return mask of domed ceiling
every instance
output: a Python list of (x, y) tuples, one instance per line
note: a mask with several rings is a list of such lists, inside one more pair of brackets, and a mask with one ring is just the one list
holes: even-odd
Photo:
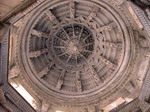
[(131, 27), (130, 22), (126, 19), (126, 15), (119, 6), (113, 7), (110, 1), (90, 0), (79, 0), (73, 1), (63, 0), (49, 0), (37, 8), (26, 18), (24, 23), (22, 27), (20, 28), (18, 36), (19, 37), (18, 42), (20, 47), (17, 47), (18, 63), (25, 81), (33, 90), (37, 95), (37, 97), (42, 98), (51, 103), (55, 105), (65, 106), (80, 107), (86, 107), (92, 105), (96, 105), (107, 100), (112, 96), (123, 89), (125, 84), (129, 81), (131, 69), (133, 64), (136, 57), (132, 57), (132, 55), (135, 56), (135, 47), (133, 43), (134, 38), (132, 30), (127, 28)]

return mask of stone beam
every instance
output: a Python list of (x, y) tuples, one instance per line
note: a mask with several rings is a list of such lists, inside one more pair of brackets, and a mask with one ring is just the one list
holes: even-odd
[(93, 77), (93, 79), (94, 79), (96, 84), (99, 85), (102, 81), (95, 70), (95, 68), (93, 67), (91, 67), (91, 73)]
[(77, 92), (82, 92), (82, 86), (81, 83), (82, 85), (81, 81), (80, 72), (78, 70), (76, 73), (76, 82)]
[(58, 79), (58, 81), (56, 85), (57, 90), (58, 89), (61, 89), (61, 87), (64, 81), (65, 73), (66, 75), (66, 70), (62, 70), (62, 71)]
[(104, 57), (102, 56), (100, 56), (100, 60), (104, 62), (109, 68), (116, 68), (118, 66), (116, 65)]
[(50, 35), (45, 33), (41, 31), (39, 31), (35, 29), (33, 29), (31, 33), (31, 34), (36, 36), (39, 37), (49, 38), (50, 36)]
[(42, 49), (37, 51), (33, 51), (29, 53), (30, 58), (38, 57), (39, 56), (47, 52), (48, 52), (48, 48), (44, 48), (46, 49)]
[(55, 64), (52, 62), (46, 66), (42, 71), (38, 73), (38, 76), (41, 78), (49, 72), (49, 69)]
[(115, 24), (116, 23), (112, 22), (110, 23), (109, 23), (98, 28), (97, 31), (97, 32), (101, 32), (106, 30), (111, 31), (115, 25)]
[(70, 1), (69, 7), (70, 11), (70, 18), (73, 19), (75, 18), (75, 1)]
[(52, 13), (50, 10), (46, 10), (45, 13), (49, 18), (51, 22), (55, 24), (59, 23), (59, 21), (55, 15), (53, 14)]
[(93, 9), (91, 13), (89, 15), (87, 19), (89, 21), (90, 21), (95, 17), (97, 16), (97, 11), (98, 13), (99, 9), (98, 7), (93, 7)]

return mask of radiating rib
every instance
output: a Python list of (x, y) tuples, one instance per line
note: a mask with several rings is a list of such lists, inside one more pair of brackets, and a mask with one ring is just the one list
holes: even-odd
[(66, 75), (66, 70), (62, 70), (57, 82), (56, 87), (57, 89), (61, 89), (61, 87), (64, 81), (65, 73)]
[(48, 73), (49, 69), (55, 64), (52, 62), (46, 66), (42, 71), (38, 73), (38, 76), (41, 78)]
[(73, 24), (72, 23), (73, 33), (73, 38), (75, 35), (75, 29)]
[(101, 81), (102, 83), (102, 81), (99, 77), (97, 73), (93, 67), (91, 67), (91, 71), (93, 78), (94, 79), (96, 84), (99, 85)]
[(109, 42), (102, 42), (102, 45), (112, 48), (121, 48), (121, 43), (117, 43)]
[(85, 41), (88, 37), (92, 35), (91, 33), (82, 40)]
[(79, 55), (85, 59), (86, 61), (86, 57), (80, 53)]
[(115, 66), (115, 69), (117, 65), (114, 64), (104, 57), (102, 56), (100, 56), (100, 59), (110, 68), (114, 68)]
[(76, 65), (78, 63), (77, 60), (78, 56), (76, 55), (75, 54)]
[(51, 22), (58, 23), (59, 23), (59, 20), (55, 17), (57, 16), (54, 16), (50, 10), (46, 10), (45, 13), (49, 18)]
[(104, 31), (107, 30), (109, 31), (112, 30), (113, 27), (115, 23), (113, 22), (112, 22), (108, 24), (98, 28), (97, 31), (98, 32)]
[(48, 48), (44, 48), (46, 49), (37, 50), (39, 51), (34, 51), (29, 53), (30, 58), (38, 57), (39, 56), (47, 52), (48, 52)]
[(89, 21), (91, 21), (94, 17), (98, 16), (96, 14), (99, 10), (99, 8), (98, 7), (94, 7), (93, 10), (89, 15), (87, 19)]
[(70, 18), (73, 19), (75, 18), (75, 1), (70, 1), (69, 10), (70, 8)]
[(63, 29), (63, 30), (65, 33), (69, 41), (70, 40), (71, 40), (68, 34), (64, 28)]
[(80, 72), (78, 70), (76, 73), (76, 84), (77, 92), (82, 92), (82, 85), (81, 81)]
[(68, 42), (64, 40), (57, 36), (54, 36), (61, 41), (66, 44), (68, 44)]
[(67, 60), (67, 63), (69, 61), (72, 56), (72, 55), (71, 53)]
[(33, 29), (31, 33), (33, 35), (37, 36), (38, 37), (42, 37), (49, 38), (50, 36), (50, 35), (45, 33), (41, 31), (39, 31), (35, 29)]
[(86, 47), (91, 45), (95, 43), (93, 42), (86, 44), (81, 47)]
[(82, 24), (82, 28), (78, 37), (79, 37), (78, 40), (82, 39), (81, 38), (82, 33), (84, 29), (84, 26)]
[(59, 55), (57, 56), (59, 57), (64, 55), (68, 53), (69, 52), (65, 52)]
[(92, 53), (92, 51), (88, 50), (80, 50), (80, 52), (85, 52)]

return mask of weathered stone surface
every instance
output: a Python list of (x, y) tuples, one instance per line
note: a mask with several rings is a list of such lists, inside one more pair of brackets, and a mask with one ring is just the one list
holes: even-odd
[[(108, 0), (104, 1), (94, 0), (86, 0), (82, 1), (78, 0), (63, 1), (59, 0), (47, 0), (27, 16), (23, 20), (22, 24), (20, 24), (14, 40), (15, 44), (12, 49), (16, 52), (11, 54), (14, 55), (15, 65), (19, 72), (15, 71), (16, 69), (9, 70), (12, 77), (19, 76), (14, 80), (23, 80), (21, 84), (25, 87), (31, 88), (28, 89), (39, 103), (40, 107), (37, 109), (43, 112), (57, 112), (61, 108), (65, 112), (69, 111), (74, 112), (80, 111), (91, 112), (97, 112), (117, 98), (121, 96), (126, 97), (132, 94), (133, 96), (133, 91), (137, 89), (142, 82), (144, 83), (140, 97), (142, 99), (135, 99), (118, 112), (126, 112), (131, 111), (136, 112), (141, 110), (147, 112), (149, 111), (149, 85), (148, 80), (150, 79), (143, 80), (145, 75), (146, 75), (149, 67), (149, 54), (146, 55), (146, 58), (142, 57), (142, 53), (140, 50), (145, 50), (142, 52), (146, 53), (149, 51), (149, 41), (147, 34), (143, 34), (142, 29), (148, 32), (148, 15), (149, 13), (147, 8), (145, 15), (136, 5), (136, 7), (132, 4), (127, 5), (125, 0)], [(26, 106), (30, 111), (30, 108), (25, 103), (21, 104), (17, 103), (21, 107), (23, 112)], [(14, 93), (11, 95), (6, 94), (13, 102), (14, 100), (12, 97)], [(132, 31), (135, 30), (141, 34), (136, 34)], [(135, 22), (141, 24), (136, 26)], [(19, 102), (19, 98), (15, 101)], [(130, 8), (127, 6), (131, 5)]]

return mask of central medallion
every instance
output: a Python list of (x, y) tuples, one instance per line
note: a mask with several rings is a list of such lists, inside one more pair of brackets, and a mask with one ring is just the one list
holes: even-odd
[(72, 65), (76, 65), (83, 62), (87, 60), (92, 53), (94, 49), (94, 40), (92, 32), (87, 27), (80, 24), (72, 23), (74, 24), (71, 24), (64, 26), (60, 29), (58, 31), (53, 38), (53, 50), (57, 58), (61, 61), (66, 65), (67, 64)]
[(78, 52), (82, 49), (82, 45), (78, 42), (80, 41), (76, 39), (72, 40), (71, 40), (68, 45), (68, 47), (67, 45), (68, 49), (67, 47), (68, 53), (75, 55), (80, 53)]

